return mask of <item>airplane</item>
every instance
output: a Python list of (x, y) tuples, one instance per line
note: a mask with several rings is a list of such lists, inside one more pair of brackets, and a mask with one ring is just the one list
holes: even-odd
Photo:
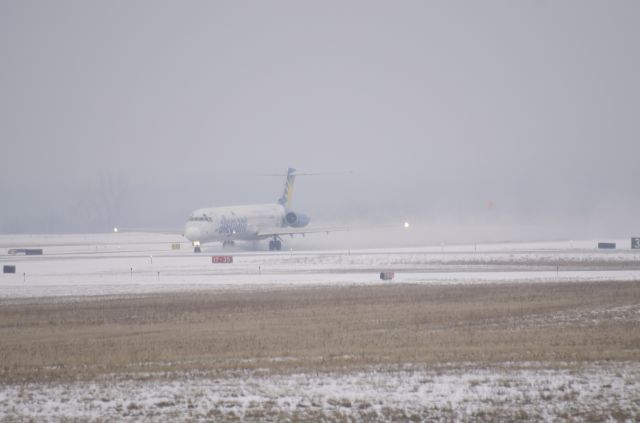
[(311, 219), (308, 215), (292, 209), (291, 203), (294, 184), (297, 174), (295, 168), (288, 168), (283, 193), (276, 203), (238, 206), (201, 208), (192, 212), (185, 225), (183, 235), (194, 245), (194, 252), (200, 253), (202, 243), (222, 242), (223, 247), (234, 245), (235, 241), (256, 241), (269, 239), (269, 251), (279, 251), (282, 247), (282, 236), (304, 235), (308, 233), (348, 230), (348, 227), (319, 228), (306, 228)]

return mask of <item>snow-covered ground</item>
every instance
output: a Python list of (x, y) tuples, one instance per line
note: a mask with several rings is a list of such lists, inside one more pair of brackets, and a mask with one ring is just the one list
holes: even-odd
[(195, 372), (104, 376), (90, 382), (25, 383), (4, 385), (0, 390), (0, 419), (26, 418), (41, 421), (57, 421), (62, 419), (141, 420), (163, 421), (172, 420), (236, 420), (251, 421), (314, 420), (441, 421), (479, 419), (491, 421), (500, 420), (554, 421), (568, 419), (572, 421), (635, 421), (640, 415), (640, 365), (636, 363), (547, 364), (543, 363), (506, 364), (482, 367), (466, 364), (423, 366), (377, 367), (347, 372), (272, 374), (266, 371), (255, 371), (204, 373)]
[[(258, 252), (240, 249), (224, 250), (216, 246), (206, 247), (202, 254), (194, 254), (184, 239), (179, 250), (171, 250), (173, 243), (181, 240), (173, 235), (127, 234), (20, 236), (0, 236), (0, 265), (16, 264), (16, 274), (0, 274), (0, 298), (126, 294), (204, 289), (266, 289), (289, 286), (380, 283), (379, 271), (396, 271), (395, 283), (475, 283), (580, 281), (640, 281), (640, 250), (631, 250), (629, 240), (614, 240), (620, 248), (614, 250), (598, 250), (596, 241), (575, 241), (414, 247), (389, 249)], [(44, 249), (44, 256), (8, 255), (8, 249), (21, 247), (40, 247)], [(229, 254), (234, 256), (234, 264), (211, 264), (212, 254)]]
[[(640, 366), (637, 362), (555, 363), (458, 363), (430, 365), (379, 366), (314, 372), (307, 369), (298, 373), (279, 373), (273, 369), (239, 371), (132, 373), (101, 375), (89, 381), (68, 381), (9, 383), (0, 382), (0, 420), (58, 421), (62, 420), (141, 421), (206, 420), (280, 421), (284, 420), (421, 421), (481, 420), (580, 421), (637, 421), (640, 416)], [(141, 234), (32, 236), (0, 236), (0, 265), (16, 264), (16, 274), (0, 274), (0, 298), (3, 303), (38, 297), (81, 297), (198, 290), (250, 290), (297, 286), (413, 283), (420, 284), (455, 284), (533, 282), (640, 281), (640, 251), (631, 249), (628, 240), (617, 240), (618, 250), (598, 250), (596, 241), (579, 241), (412, 247), (387, 249), (257, 252), (239, 248), (229, 250), (207, 246), (201, 254), (194, 254), (187, 242), (182, 242), (179, 250), (171, 250), (177, 236)], [(556, 316), (526, 317), (536, 325), (556, 324), (554, 318), (572, 322), (620, 315), (637, 322), (637, 304), (614, 308), (560, 312)], [(7, 249), (25, 247), (44, 248), (43, 256), (8, 255)], [(212, 264), (211, 255), (233, 254), (234, 264)], [(380, 282), (379, 271), (394, 270), (397, 276), (390, 282)], [(292, 362), (288, 369), (296, 369), (296, 357), (281, 357)]]

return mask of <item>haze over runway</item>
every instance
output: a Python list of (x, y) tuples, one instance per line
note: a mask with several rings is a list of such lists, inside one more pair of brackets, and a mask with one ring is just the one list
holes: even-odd
[(260, 2), (20, 2), (0, 2), (0, 141), (3, 164), (0, 168), (0, 233), (108, 231), (113, 225), (156, 228), (181, 227), (193, 208), (275, 201), (281, 190), (280, 180), (254, 174), (280, 172), (289, 165), (305, 171), (353, 170), (352, 176), (301, 179), (296, 191), (295, 205), (315, 216), (313, 221), (412, 221), (429, 242), (467, 242), (501, 239), (627, 237), (638, 231), (640, 132), (640, 51), (637, 47), (639, 5), (636, 1), (407, 2), (325, 2), (314, 4), (290, 1)]

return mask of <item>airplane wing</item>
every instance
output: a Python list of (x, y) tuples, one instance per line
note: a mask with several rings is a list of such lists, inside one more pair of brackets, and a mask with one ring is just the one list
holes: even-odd
[(296, 235), (300, 235), (304, 236), (305, 234), (314, 233), (327, 233), (341, 231), (348, 231), (353, 228), (349, 226), (334, 226), (332, 227), (306, 227), (298, 228), (288, 227), (274, 228), (264, 229), (257, 232), (256, 235), (261, 238), (267, 238), (275, 236), (284, 236), (289, 235), (292, 237)]

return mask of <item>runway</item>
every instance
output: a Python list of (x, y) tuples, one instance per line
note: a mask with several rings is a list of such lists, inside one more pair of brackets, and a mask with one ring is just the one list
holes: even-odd
[[(22, 236), (0, 236), (0, 265), (16, 265), (16, 274), (3, 274), (0, 278), (0, 298), (73, 297), (209, 290), (259, 290), (297, 286), (336, 286), (390, 284), (456, 284), (541, 282), (640, 281), (640, 250), (631, 250), (629, 240), (615, 240), (619, 248), (612, 250), (598, 250), (596, 241), (517, 242), (488, 244), (417, 246), (401, 248), (305, 250), (305, 243), (294, 244), (288, 252), (246, 251), (241, 246), (226, 250), (217, 245), (205, 246), (200, 254), (193, 253), (189, 244), (181, 237), (170, 235), (126, 233), (117, 234)], [(42, 256), (8, 255), (8, 249), (21, 247), (37, 247), (45, 250)], [(221, 254), (233, 256), (233, 264), (213, 264), (210, 257)], [(395, 278), (391, 281), (379, 281), (380, 271), (395, 271)], [(177, 242), (180, 250), (172, 250)]]

